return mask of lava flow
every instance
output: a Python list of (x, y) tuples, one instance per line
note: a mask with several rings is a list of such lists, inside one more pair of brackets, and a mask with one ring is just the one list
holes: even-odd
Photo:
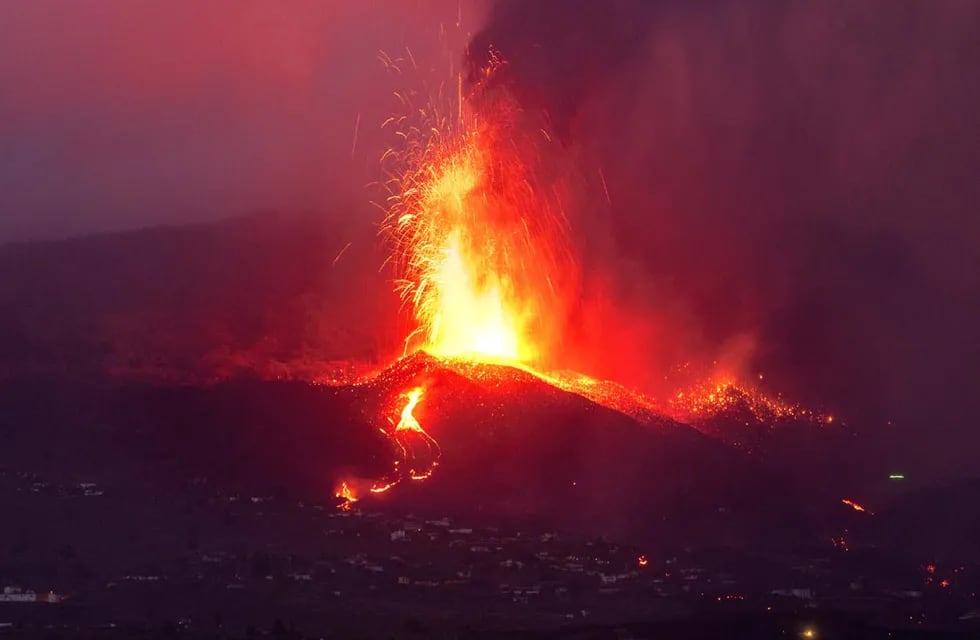
[[(381, 430), (396, 446), (397, 456), (392, 473), (381, 480), (372, 483), (369, 488), (370, 493), (379, 494), (388, 491), (406, 477), (415, 481), (427, 479), (438, 465), (441, 452), (439, 445), (423, 428), (414, 414), (414, 410), (422, 398), (425, 391), (424, 387), (416, 387), (401, 396), (405, 401), (397, 422), (389, 416), (388, 423), (394, 426), (391, 430)], [(359, 499), (347, 480), (343, 480), (335, 495), (340, 501), (340, 508), (346, 511), (351, 509), (351, 505)]]
[(401, 449), (401, 464), (407, 464), (408, 468), (407, 473), (409, 478), (413, 480), (423, 480), (430, 477), (441, 455), (441, 451), (437, 442), (426, 433), (415, 416), (414, 411), (424, 392), (424, 387), (417, 387), (406, 393), (404, 397), (407, 401), (400, 414), (400, 418), (394, 429), (393, 437)]

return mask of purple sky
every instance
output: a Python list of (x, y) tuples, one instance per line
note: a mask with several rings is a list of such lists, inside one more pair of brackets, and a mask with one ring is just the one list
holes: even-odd
[[(0, 241), (58, 237), (103, 230), (222, 217), (263, 208), (313, 209), (365, 200), (364, 182), (377, 178), (378, 126), (393, 109), (391, 93), (395, 86), (375, 57), (381, 48), (396, 55), (407, 46), (423, 61), (449, 60), (449, 45), (461, 50), (461, 35), (439, 38), (440, 25), (453, 29), (459, 8), (455, 0), (326, 2), (322, 1), (182, 0), (159, 2), (136, 0), (39, 0), (0, 4), (0, 226)], [(353, 131), (359, 113), (361, 148), (352, 155)], [(476, 20), (475, 9), (466, 6), (464, 19)]]

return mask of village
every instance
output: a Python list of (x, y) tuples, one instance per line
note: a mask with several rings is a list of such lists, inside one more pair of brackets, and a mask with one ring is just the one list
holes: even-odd
[[(361, 508), (339, 509), (336, 505), (290, 502), (266, 495), (211, 494), (206, 503), (211, 511), (221, 510), (229, 530), (303, 532), (292, 545), (284, 533), (262, 547), (243, 548), (230, 537), (203, 536), (170, 560), (129, 563), (109, 572), (96, 569), (85, 581), (47, 580), (0, 564), (0, 629), (50, 624), (52, 607), (65, 611), (57, 617), (68, 628), (126, 628), (126, 624), (178, 624), (184, 631), (241, 627), (284, 619), (304, 630), (341, 612), (347, 621), (372, 619), (372, 624), (401, 625), (406, 620), (449, 625), (455, 616), (492, 627), (503, 624), (532, 628), (611, 624), (622, 620), (668, 620), (694, 615), (767, 615), (806, 619), (818, 617), (822, 611), (848, 612), (889, 625), (917, 628), (939, 623), (980, 629), (976, 592), (980, 589), (980, 567), (912, 564), (901, 572), (883, 572), (879, 561), (832, 541), (809, 557), (757, 558), (730, 550), (685, 549), (664, 553), (599, 539), (583, 539), (553, 531), (468, 525), (448, 517), (428, 518)], [(88, 482), (62, 487), (27, 475), (14, 478), (22, 495), (95, 507), (108, 498), (99, 484)]]

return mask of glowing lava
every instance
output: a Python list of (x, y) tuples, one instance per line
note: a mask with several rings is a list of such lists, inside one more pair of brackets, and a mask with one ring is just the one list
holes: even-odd
[(850, 499), (845, 498), (840, 500), (842, 503), (850, 507), (854, 510), (858, 512), (865, 512), (870, 514), (871, 512), (867, 510), (864, 506)]
[(341, 510), (348, 511), (351, 509), (351, 505), (358, 500), (346, 481), (343, 481), (340, 486), (335, 495), (338, 498), (343, 500), (340, 506)]
[(406, 402), (400, 413), (397, 425), (392, 418), (389, 423), (395, 424), (394, 430), (389, 436), (395, 444), (399, 453), (399, 459), (396, 463), (395, 475), (391, 480), (371, 490), (375, 493), (379, 493), (387, 490), (402, 479), (405, 473), (412, 480), (423, 480), (431, 476), (441, 457), (441, 451), (438, 444), (423, 428), (415, 416), (414, 411), (424, 394), (424, 387), (416, 387), (402, 395)]
[[(519, 150), (531, 145), (518, 135), (513, 121), (519, 111), (506, 94), (487, 95), (479, 82), (467, 100), (459, 92), (453, 118), (440, 117), (436, 101), (417, 108), (421, 122), (408, 122), (402, 117), (388, 121), (401, 126), (398, 149), (386, 153), (383, 159), (391, 176), (384, 231), (393, 245), (398, 289), (404, 303), (411, 306), (416, 325), (406, 340), (406, 353), (419, 347), (436, 356), (466, 357), (483, 361), (533, 362), (542, 358), (544, 323), (555, 318), (546, 312), (555, 305), (558, 256), (565, 245), (564, 227), (553, 213), (550, 199), (537, 192), (534, 171), (524, 160)], [(496, 58), (483, 77), (489, 77), (501, 62)]]
[[(368, 489), (373, 495), (387, 492), (404, 479), (423, 480), (431, 476), (441, 457), (441, 451), (438, 444), (423, 428), (414, 414), (414, 410), (423, 397), (425, 387), (416, 387), (400, 396), (406, 401), (399, 414), (397, 424), (393, 417), (389, 417), (388, 422), (395, 427), (389, 431), (382, 429), (383, 433), (389, 438), (396, 450), (396, 459), (391, 473), (370, 485)], [(343, 501), (340, 506), (343, 511), (351, 510), (351, 504), (359, 500), (346, 479), (341, 484), (335, 495)]]
[(413, 389), (406, 394), (407, 402), (400, 415), (400, 419), (395, 429), (396, 432), (406, 430), (410, 430), (424, 433), (423, 429), (413, 413), (415, 408), (422, 396), (424, 389), (419, 387)]
[(833, 417), (785, 400), (779, 396), (772, 398), (753, 386), (740, 384), (730, 378), (722, 378), (713, 382), (699, 383), (690, 388), (676, 393), (669, 401), (667, 411), (679, 421), (693, 423), (720, 414), (743, 410), (748, 412), (757, 423), (770, 424), (786, 420), (804, 420), (816, 423), (830, 424), (834, 421)]

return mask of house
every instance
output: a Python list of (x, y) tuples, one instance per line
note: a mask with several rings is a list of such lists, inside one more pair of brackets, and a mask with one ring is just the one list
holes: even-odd
[(36, 602), (37, 600), (36, 594), (30, 590), (25, 590), (17, 586), (6, 586), (0, 596), (0, 602)]
[(791, 588), (789, 589), (775, 589), (770, 592), (771, 595), (774, 595), (794, 598), (802, 600), (813, 600), (815, 596), (813, 590), (809, 588)]

